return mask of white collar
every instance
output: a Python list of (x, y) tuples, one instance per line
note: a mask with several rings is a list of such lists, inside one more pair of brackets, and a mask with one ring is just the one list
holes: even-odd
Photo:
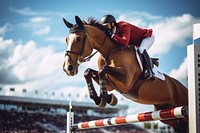
[(115, 35), (117, 28), (116, 30), (116, 26), (114, 26), (113, 28), (113, 32)]

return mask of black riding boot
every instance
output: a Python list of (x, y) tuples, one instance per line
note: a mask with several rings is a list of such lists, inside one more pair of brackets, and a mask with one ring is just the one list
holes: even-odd
[(147, 72), (145, 72), (145, 77), (147, 77), (147, 79), (154, 80), (156, 79), (155, 75), (152, 69), (153, 65), (152, 61), (149, 56), (146, 50), (147, 49), (145, 49), (142, 54), (142, 56), (144, 60), (144, 62), (146, 66)]

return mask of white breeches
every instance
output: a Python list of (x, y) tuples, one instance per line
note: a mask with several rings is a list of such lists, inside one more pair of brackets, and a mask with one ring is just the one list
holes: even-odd
[(152, 35), (151, 37), (147, 37), (143, 39), (139, 48), (140, 53), (144, 53), (142, 52), (146, 49), (147, 50), (153, 45), (155, 38), (153, 34)]

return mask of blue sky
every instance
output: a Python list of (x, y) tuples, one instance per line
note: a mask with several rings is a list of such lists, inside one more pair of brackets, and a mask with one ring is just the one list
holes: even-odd
[[(33, 96), (36, 89), (38, 92), (37, 97), (50, 97), (53, 92), (56, 93), (54, 97), (59, 99), (61, 93), (67, 97), (71, 92), (73, 96), (69, 97), (78, 100), (85, 100), (90, 101), (89, 99), (85, 99), (84, 95), (87, 94), (87, 90), (83, 75), (84, 70), (89, 67), (96, 68), (96, 57), (89, 63), (82, 64), (78, 75), (74, 77), (67, 77), (62, 70), (63, 56), (66, 49), (65, 39), (68, 34), (68, 30), (62, 21), (63, 17), (74, 24), (74, 16), (77, 15), (85, 21), (88, 17), (92, 16), (99, 20), (104, 14), (112, 14), (116, 17), (117, 21), (123, 20), (144, 28), (152, 28), (154, 32), (156, 40), (149, 52), (151, 56), (158, 57), (160, 58), (160, 70), (178, 79), (185, 84), (187, 83), (187, 71), (186, 46), (192, 43), (192, 24), (195, 23), (200, 22), (200, 1), (196, 0), (153, 0), (149, 1), (145, 0), (103, 0), (99, 1), (89, 0), (82, 1), (82, 0), (71, 1), (63, 0), (56, 1), (22, 0), (1, 0), (0, 3), (0, 84), (3, 89), (0, 93), (4, 95)], [(9, 92), (9, 87), (15, 87), (16, 89), (14, 93)], [(25, 88), (27, 89), (27, 93), (23, 94), (21, 90)], [(75, 96), (80, 95), (78, 98)]]

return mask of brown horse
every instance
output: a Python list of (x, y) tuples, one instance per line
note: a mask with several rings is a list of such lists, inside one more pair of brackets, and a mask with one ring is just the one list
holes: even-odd
[[(117, 98), (112, 94), (108, 94), (107, 90), (108, 91), (116, 90), (129, 99), (136, 102), (144, 104), (153, 104), (156, 110), (164, 109), (181, 106), (188, 106), (188, 91), (180, 82), (173, 78), (166, 75), (164, 81), (159, 79), (152, 81), (148, 80), (144, 78), (144, 74), (140, 67), (136, 57), (137, 50), (131, 46), (122, 48), (117, 45), (110, 39), (106, 35), (103, 31), (104, 30), (99, 23), (95, 20), (90, 18), (88, 22), (81, 21), (79, 17), (75, 16), (76, 24), (74, 25), (63, 19), (67, 27), (71, 29), (68, 37), (66, 41), (68, 45), (68, 49), (66, 52), (66, 57), (63, 66), (64, 71), (70, 76), (75, 76), (78, 72), (78, 68), (81, 63), (90, 60), (96, 52), (92, 54), (93, 49), (96, 49), (100, 54), (98, 61), (98, 66), (99, 70), (97, 71), (89, 68), (85, 70), (84, 76), (86, 80), (88, 86), (90, 97), (95, 103), (101, 107), (105, 107), (106, 103), (113, 105), (117, 104)], [(176, 120), (167, 120), (163, 121), (163, 122), (172, 126), (176, 131), (181, 132), (187, 132), (187, 120), (178, 119)], [(92, 83), (92, 79), (98, 83), (100, 87), (100, 95), (98, 96)]]

